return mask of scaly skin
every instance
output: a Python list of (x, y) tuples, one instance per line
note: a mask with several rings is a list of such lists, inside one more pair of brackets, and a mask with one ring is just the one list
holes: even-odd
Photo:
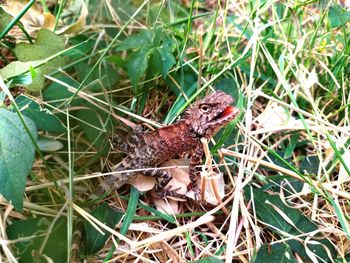
[[(220, 129), (239, 115), (239, 109), (233, 106), (229, 106), (233, 101), (232, 97), (222, 91), (219, 90), (196, 102), (185, 112), (183, 116), (177, 123), (152, 131), (143, 131), (141, 126), (137, 126), (132, 134), (128, 144), (124, 144), (119, 141), (114, 144), (120, 149), (127, 152), (127, 156), (117, 167), (114, 171), (126, 171), (125, 173), (120, 173), (107, 177), (101, 188), (108, 189), (113, 184), (117, 189), (130, 178), (136, 174), (125, 170), (131, 169), (154, 168), (165, 161), (169, 160), (183, 153), (192, 153), (190, 161), (189, 174), (192, 189), (198, 195), (199, 191), (197, 185), (197, 173), (196, 166), (201, 164), (203, 153), (201, 138), (209, 139)], [(166, 188), (166, 186), (172, 179), (172, 175), (162, 170), (157, 170), (152, 169), (142, 172), (144, 175), (157, 177), (156, 191), (160, 197), (171, 196), (184, 197), (174, 191)]]

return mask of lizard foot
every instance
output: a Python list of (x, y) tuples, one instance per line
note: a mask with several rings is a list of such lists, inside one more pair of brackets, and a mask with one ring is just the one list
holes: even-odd
[(182, 187), (177, 188), (173, 190), (170, 187), (168, 188), (157, 191), (157, 195), (161, 198), (164, 198), (168, 196), (169, 197), (173, 197), (185, 199), (188, 198), (185, 195), (177, 193), (177, 191)]
[(192, 189), (192, 190), (194, 194), (194, 200), (198, 202), (202, 203), (204, 202), (205, 204), (205, 201), (202, 201), (201, 192), (201, 190), (197, 187), (193, 188)]

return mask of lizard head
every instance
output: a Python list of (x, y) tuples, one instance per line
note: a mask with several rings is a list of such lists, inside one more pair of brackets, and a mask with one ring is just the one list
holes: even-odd
[(194, 103), (190, 108), (186, 110), (183, 119), (185, 119), (186, 123), (191, 126), (194, 132), (198, 135), (202, 137), (209, 138), (211, 137), (224, 126), (237, 117), (239, 113), (239, 109), (235, 107), (230, 105), (233, 101), (233, 97), (220, 90), (218, 90), (213, 93)]

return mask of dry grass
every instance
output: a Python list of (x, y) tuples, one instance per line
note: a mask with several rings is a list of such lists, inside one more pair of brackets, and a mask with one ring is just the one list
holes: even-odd
[[(110, 87), (96, 75), (88, 80), (80, 75), (74, 67), (60, 69), (60, 75), (46, 75), (47, 80), (67, 88), (81, 104), (67, 104), (68, 98), (47, 100), (42, 93), (31, 93), (32, 98), (67, 120), (71, 127), (66, 134), (41, 133), (46, 137), (60, 141), (65, 145), (62, 150), (44, 154), (45, 163), (38, 157), (27, 181), (23, 213), (18, 213), (6, 200), (0, 199), (0, 232), (1, 262), (15, 262), (17, 255), (13, 245), (26, 239), (7, 240), (7, 229), (13, 222), (44, 216), (51, 219), (51, 228), (59, 217), (67, 218), (67, 251), (73, 242), (77, 251), (72, 251), (72, 262), (82, 256), (85, 237), (73, 238), (73, 230), (80, 229), (80, 218), (90, 223), (98, 232), (111, 234), (104, 248), (95, 255), (86, 259), (90, 262), (168, 262), (194, 261), (212, 256), (227, 262), (252, 262), (259, 257), (258, 250), (264, 244), (268, 244), (273, 254), (275, 244), (286, 244), (292, 240), (298, 240), (311, 262), (335, 262), (333, 248), (340, 263), (349, 260), (349, 165), (350, 160), (349, 141), (350, 134), (349, 117), (349, 54), (348, 49), (349, 37), (343, 27), (330, 28), (327, 10), (336, 2), (326, 4), (291, 2), (266, 2), (260, 6), (246, 1), (215, 3), (211, 1), (197, 3), (191, 8), (191, 2), (184, 1), (184, 6), (175, 7), (170, 3), (160, 2), (152, 3), (142, 2), (145, 6), (139, 14), (134, 8), (135, 19), (130, 21), (121, 15), (124, 10), (116, 10), (107, 0), (96, 5), (96, 12), (82, 31), (93, 39), (94, 45), (92, 53), (95, 57), (86, 61), (90, 68), (82, 76), (87, 76), (90, 69), (102, 58), (101, 52), (113, 57), (120, 40), (106, 33), (109, 28), (125, 29), (122, 37), (134, 35), (142, 28), (155, 25), (165, 26), (164, 17), (173, 18), (168, 24), (168, 31), (177, 42), (175, 51), (177, 63), (169, 72), (171, 77), (166, 80), (159, 74), (141, 79), (138, 87), (144, 87), (145, 101), (142, 92), (136, 96), (125, 70), (113, 64), (119, 79)], [(236, 104), (241, 107), (242, 113), (234, 131), (227, 136), (225, 144), (216, 152), (206, 151), (205, 167), (211, 172), (214, 166), (224, 173), (225, 197), (220, 196), (220, 185), (213, 186), (218, 205), (201, 204), (191, 199), (184, 202), (165, 201), (162, 205), (177, 209), (170, 215), (172, 221), (151, 209), (158, 202), (150, 190), (135, 200), (128, 198), (131, 187), (127, 185), (108, 195), (90, 202), (90, 198), (97, 186), (122, 157), (119, 153), (96, 144), (100, 137), (90, 138), (85, 127), (90, 127), (103, 139), (110, 133), (107, 122), (112, 119), (124, 130), (135, 127), (137, 122), (144, 122), (151, 128), (159, 128), (180, 94), (185, 94), (185, 100), (175, 113), (180, 113), (198, 94), (189, 94), (177, 73), (186, 70), (198, 78), (197, 91), (210, 91), (215, 89), (222, 79), (230, 79), (231, 91), (237, 89)], [(124, 214), (124, 218), (113, 229), (91, 215), (91, 210), (104, 202)], [(188, 15), (191, 10), (195, 16), (207, 10), (211, 13), (194, 21), (191, 25), (179, 22), (182, 10)], [(322, 247), (329, 258), (321, 258), (309, 246), (327, 237), (331, 245)], [(260, 205), (266, 205), (276, 218), (281, 218), (281, 224), (265, 220), (264, 211), (259, 210)], [(313, 222), (316, 228), (305, 230), (302, 222), (295, 219), (296, 214)], [(151, 24), (152, 6), (161, 6), (157, 22)], [(64, 80), (61, 76), (71, 76), (79, 80), (78, 88)], [(265, 201), (253, 199), (259, 189), (268, 194)], [(308, 261), (292, 248), (294, 257), (301, 262)], [(103, 9), (110, 15), (108, 23), (99, 16)], [(127, 59), (129, 50), (118, 53), (121, 59)], [(82, 117), (81, 113), (97, 117), (92, 121)], [(132, 220), (125, 230), (125, 219), (128, 215)], [(130, 210), (130, 202), (136, 202), (136, 211)], [(220, 138), (216, 138), (209, 145), (210, 150)], [(38, 249), (39, 254), (44, 250), (45, 240)], [(97, 83), (102, 89), (88, 88)], [(282, 204), (273, 203), (278, 196)], [(285, 226), (296, 230), (288, 233)], [(113, 47), (107, 50), (100, 43)], [(314, 157), (307, 166), (307, 157)], [(180, 64), (180, 54), (184, 54)], [(178, 95), (173, 94), (177, 87)]]

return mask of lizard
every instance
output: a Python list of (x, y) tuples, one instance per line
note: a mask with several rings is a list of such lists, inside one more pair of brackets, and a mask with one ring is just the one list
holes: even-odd
[[(134, 129), (127, 144), (123, 142), (118, 136), (114, 138), (113, 146), (128, 154), (118, 165), (113, 168), (112, 172), (118, 172), (107, 177), (99, 188), (106, 191), (113, 187), (118, 188), (137, 173), (127, 171), (132, 169), (153, 168), (166, 161), (171, 159), (180, 154), (185, 153), (191, 153), (189, 169), (190, 187), (198, 197), (199, 191), (197, 184), (198, 172), (196, 166), (200, 164), (204, 153), (201, 138), (209, 139), (219, 130), (238, 116), (240, 112), (238, 108), (230, 105), (233, 101), (232, 97), (221, 90), (217, 90), (211, 94), (199, 100), (186, 110), (181, 118), (174, 124), (162, 127), (152, 131), (144, 131), (141, 125), (137, 125)], [(184, 196), (166, 187), (168, 183), (172, 180), (172, 175), (164, 170), (156, 169), (145, 169), (141, 173), (147, 176), (151, 176), (155, 177), (157, 182), (155, 188), (157, 195), (163, 198), (167, 196), (179, 197), (184, 198)]]

